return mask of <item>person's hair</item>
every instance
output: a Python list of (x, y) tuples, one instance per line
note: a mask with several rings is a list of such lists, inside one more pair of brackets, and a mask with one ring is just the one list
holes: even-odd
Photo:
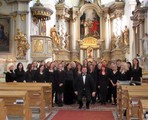
[(67, 63), (65, 67), (65, 70), (68, 71), (68, 65), (71, 65), (71, 63)]
[(17, 70), (19, 70), (19, 66), (22, 65), (22, 69), (20, 70), (24, 71), (24, 67), (22, 63), (20, 61), (17, 65)]
[(128, 62), (126, 63), (130, 65), (129, 69), (133, 68), (132, 67), (132, 66), (131, 62)]
[(7, 68), (7, 72), (10, 72), (10, 67), (15, 65), (13, 64), (15, 63), (8, 63)]
[(41, 64), (38, 69), (39, 73), (40, 72), (40, 68), (43, 66), (45, 69), (45, 66)]
[(137, 62), (137, 68), (135, 69), (139, 69), (139, 60), (136, 58), (135, 58), (132, 60), (133, 64), (133, 70), (135, 66), (133, 61), (136, 60)]
[(102, 69), (104, 66), (105, 70), (105, 74), (107, 74), (107, 69), (105, 65), (103, 64), (101, 65), (100, 74), (102, 74)]
[(87, 69), (87, 66), (84, 66), (83, 64), (82, 69), (85, 68)]
[(30, 71), (32, 67), (32, 64), (31, 63), (27, 65), (27, 71)]
[(128, 66), (126, 62), (122, 62), (121, 65), (122, 66), (124, 67), (122, 68), (121, 66), (120, 71), (121, 73), (124, 68), (125, 72), (126, 72), (129, 70)]
[(116, 62), (121, 62), (120, 58), (119, 60), (118, 58)]

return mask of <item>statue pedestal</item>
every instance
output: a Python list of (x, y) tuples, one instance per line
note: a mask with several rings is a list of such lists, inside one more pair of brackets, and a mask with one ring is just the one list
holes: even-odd
[(104, 50), (102, 54), (103, 54), (102, 58), (103, 56), (103, 60), (110, 61), (111, 56), (109, 55), (111, 54), (110, 50)]
[(72, 50), (71, 55), (71, 59), (72, 61), (79, 60), (80, 60), (79, 52), (76, 50)]
[(125, 60), (125, 58), (123, 53), (121, 49), (115, 49), (111, 51), (111, 60), (115, 60), (120, 59), (121, 60)]
[(53, 59), (60, 61), (70, 61), (70, 51), (69, 51), (65, 49), (60, 49), (62, 50), (54, 50), (54, 51), (55, 58)]

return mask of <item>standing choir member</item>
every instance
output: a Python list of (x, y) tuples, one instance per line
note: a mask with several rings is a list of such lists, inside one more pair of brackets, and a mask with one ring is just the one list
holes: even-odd
[(9, 63), (7, 66), (7, 70), (5, 78), (6, 83), (7, 82), (16, 82), (16, 75), (14, 71), (14, 64), (13, 63)]
[(106, 102), (107, 98), (105, 97), (107, 97), (108, 89), (107, 87), (109, 82), (109, 75), (107, 69), (105, 65), (103, 65), (102, 64), (101, 69), (98, 76), (98, 80), (100, 87), (100, 95), (101, 99), (100, 97), (101, 101), (101, 104), (106, 104)]
[(45, 69), (44, 65), (40, 65), (38, 69), (35, 74), (35, 78), (36, 82), (40, 83), (44, 83), (45, 81), (45, 74), (44, 69)]
[[(95, 91), (96, 93), (97, 81), (97, 77), (94, 65), (92, 64), (91, 64), (87, 67), (89, 67), (88, 75), (89, 73), (92, 78), (94, 82), (95, 87)], [(96, 100), (96, 96), (93, 97), (92, 95), (92, 104), (95, 104)], [(92, 90), (92, 92), (93, 92), (93, 91)]]
[(55, 71), (55, 81), (56, 91), (57, 103), (59, 107), (62, 107), (63, 105), (63, 92), (64, 86), (65, 76), (65, 72), (64, 72), (62, 64), (59, 64), (58, 66), (58, 70)]
[(119, 81), (127, 81), (128, 80), (127, 77), (128, 66), (126, 62), (122, 62), (121, 64), (120, 71), (120, 77)]
[(119, 72), (116, 64), (115, 63), (112, 67), (112, 71), (113, 70), (110, 75), (110, 81), (112, 85), (112, 89), (113, 99), (113, 103), (114, 101), (113, 105), (116, 105), (117, 101), (116, 102), (117, 94), (117, 82), (118, 82), (120, 77), (120, 73)]
[(142, 69), (139, 65), (139, 60), (136, 58), (134, 58), (133, 61), (132, 71), (131, 76), (132, 74), (131, 81), (133, 81), (140, 82), (142, 85)]
[[(52, 83), (52, 101), (54, 96), (55, 90), (55, 73), (54, 69), (55, 65), (54, 62), (51, 62), (49, 66), (46, 70), (46, 82), (48, 83)], [(53, 101), (51, 102), (53, 103)], [(54, 104), (52, 104), (52, 105), (53, 105)]]
[(25, 78), (26, 82), (33, 82), (33, 78), (34, 76), (32, 64), (28, 64), (26, 73), (25, 74)]
[(15, 68), (16, 80), (18, 82), (26, 82), (25, 79), (25, 73), (24, 68), (22, 63), (18, 63), (17, 66), (16, 70)]
[(77, 93), (78, 97), (79, 108), (80, 110), (83, 106), (83, 102), (82, 100), (83, 96), (86, 97), (86, 109), (89, 109), (89, 105), (91, 100), (91, 95), (94, 96), (95, 96), (95, 87), (94, 82), (92, 78), (88, 73), (87, 75), (87, 68), (88, 67), (84, 66), (82, 68), (82, 74), (78, 76), (78, 77), (74, 84), (74, 90), (76, 95)]
[(65, 78), (64, 93), (64, 103), (70, 105), (68, 104), (73, 104), (74, 100), (74, 91), (73, 87), (74, 77), (73, 72), (71, 68), (71, 64), (69, 62), (66, 66), (65, 73)]
[(130, 62), (127, 62), (128, 69), (127, 72), (127, 80), (129, 80), (130, 82), (131, 78), (132, 68), (132, 66)]

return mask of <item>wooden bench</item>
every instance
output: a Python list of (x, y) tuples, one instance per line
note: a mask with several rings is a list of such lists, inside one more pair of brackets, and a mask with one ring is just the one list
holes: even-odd
[(128, 91), (134, 91), (132, 92), (137, 91), (146, 91), (147, 90), (148, 92), (148, 86), (144, 85), (145, 86), (131, 86), (124, 85), (120, 86), (120, 90), (119, 88), (117, 95), (118, 93), (117, 100), (117, 111), (119, 111), (120, 119), (120, 120), (124, 119), (122, 118), (123, 116), (123, 108), (127, 108), (127, 95)]
[(13, 85), (15, 86), (3, 85), (5, 86), (1, 85), (0, 87), (0, 91), (27, 91), (29, 96), (29, 107), (33, 108), (35, 107), (39, 107), (40, 109), (40, 119), (43, 120), (44, 120), (46, 116), (45, 113), (45, 101), (43, 95), (44, 97), (43, 92), (43, 88), (41, 87), (33, 87), (23, 86), (19, 86)]
[(143, 92), (138, 91), (132, 92), (134, 91), (128, 91), (128, 97), (127, 95), (128, 98), (127, 103), (126, 116), (126, 120), (129, 120), (131, 117), (138, 118), (138, 109), (139, 111), (138, 107), (139, 109), (138, 102), (140, 99), (148, 99), (148, 94), (147, 90), (145, 91), (141, 91)]
[(52, 83), (21, 83), (15, 82), (17, 83), (12, 82), (8, 83), (4, 82), (5, 83), (0, 83), (0, 87), (2, 85), (7, 85), (12, 86), (16, 85), (17, 86), (21, 86), (36, 87), (43, 87), (43, 91), (44, 95), (45, 103), (46, 106), (49, 106), (49, 110), (51, 113), (52, 109)]
[(139, 120), (144, 120), (144, 115), (147, 111), (148, 113), (148, 99), (146, 100), (142, 99), (140, 100), (139, 101), (139, 111), (138, 116)]
[(6, 120), (6, 116), (7, 114), (4, 100), (2, 99), (0, 99), (0, 120)]
[(29, 109), (28, 97), (29, 99), (27, 91), (0, 91), (0, 98), (2, 98), (4, 100), (6, 108), (7, 108), (7, 113), (8, 115), (19, 116), (23, 116), (24, 120), (29, 120), (33, 119), (31, 117), (32, 114), (31, 113), (30, 107)]

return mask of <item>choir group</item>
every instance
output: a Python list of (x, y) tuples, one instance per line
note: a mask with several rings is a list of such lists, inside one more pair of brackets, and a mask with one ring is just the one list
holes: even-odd
[[(132, 64), (129, 62), (124, 62), (119, 59), (115, 61), (108, 62), (104, 60), (99, 59), (91, 61), (84, 60), (82, 65), (76, 61), (72, 62), (62, 61), (57, 61), (49, 62), (45, 63), (44, 61), (37, 62), (39, 61), (34, 61), (30, 64), (28, 64), (26, 72), (22, 63), (18, 63), (16, 67), (16, 69), (14, 63), (9, 63), (7, 66), (7, 70), (5, 80), (6, 78), (6, 82), (41, 82), (52, 83), (53, 98), (53, 103), (57, 104), (60, 108), (64, 104), (69, 104), (67, 105), (73, 104), (77, 102), (80, 104), (79, 108), (82, 108), (83, 105), (82, 100), (83, 95), (81, 95), (83, 92), (86, 99), (86, 106), (89, 110), (89, 103), (95, 104), (96, 102), (100, 102), (100, 104), (104, 104), (104, 105), (108, 102), (114, 104), (112, 105), (116, 105), (116, 97), (117, 97), (116, 93), (117, 85), (119, 81), (135, 81), (143, 83), (142, 82), (142, 69), (139, 65), (139, 62), (137, 58), (133, 58)], [(83, 82), (81, 85), (81, 77)], [(87, 75), (86, 78), (82, 76)], [(80, 93), (80, 88), (82, 88), (82, 90)], [(88, 81), (83, 79), (89, 79)]]

